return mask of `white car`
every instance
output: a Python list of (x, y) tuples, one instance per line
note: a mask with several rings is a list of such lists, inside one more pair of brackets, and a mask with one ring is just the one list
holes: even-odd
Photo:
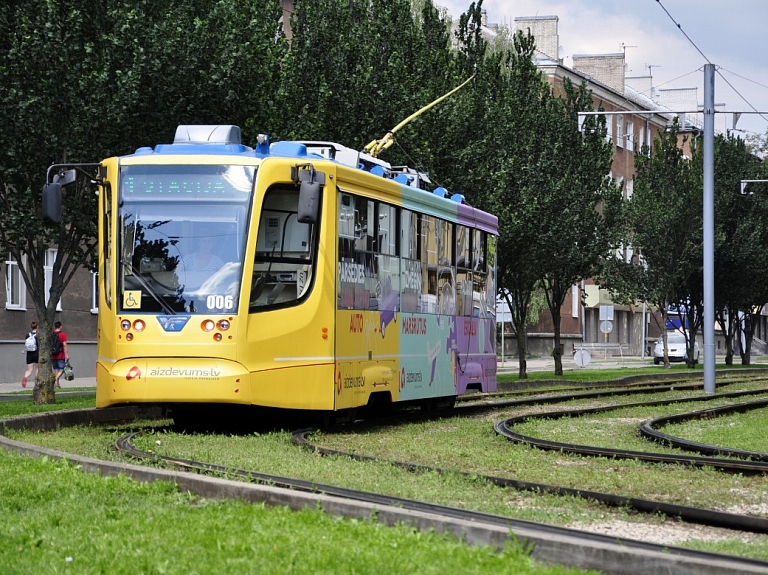
[[(684, 334), (678, 331), (671, 331), (667, 333), (668, 355), (670, 362), (678, 361), (682, 362), (686, 361), (687, 357), (686, 342)], [(664, 349), (662, 337), (658, 337), (653, 352), (654, 364), (658, 365), (664, 361)], [(698, 342), (694, 342), (694, 359), (697, 364), (699, 360), (699, 349)]]

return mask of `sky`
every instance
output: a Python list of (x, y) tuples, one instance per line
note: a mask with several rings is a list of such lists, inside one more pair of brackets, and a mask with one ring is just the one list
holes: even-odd
[[(656, 88), (683, 88), (698, 87), (699, 104), (703, 104), (704, 66), (708, 61), (716, 66), (715, 85), (715, 104), (724, 104), (724, 110), (743, 112), (737, 123), (738, 134), (745, 136), (755, 133), (765, 136), (768, 126), (768, 0), (484, 0), (482, 6), (487, 12), (488, 22), (514, 27), (516, 16), (558, 16), (558, 31), (563, 65), (573, 67), (572, 54), (601, 54), (626, 52), (627, 76), (652, 76)], [(471, 0), (432, 0), (437, 5), (447, 8), (454, 19), (467, 10)], [(729, 129), (733, 126), (731, 114), (727, 114), (725, 124)], [(747, 114), (756, 110), (764, 114)]]

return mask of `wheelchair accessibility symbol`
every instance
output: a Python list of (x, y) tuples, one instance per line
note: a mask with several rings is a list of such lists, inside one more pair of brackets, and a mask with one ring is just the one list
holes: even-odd
[(123, 307), (126, 309), (137, 309), (141, 307), (141, 290), (126, 290), (123, 294)]

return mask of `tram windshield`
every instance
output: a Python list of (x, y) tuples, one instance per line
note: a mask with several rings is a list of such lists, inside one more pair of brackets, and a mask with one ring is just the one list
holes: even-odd
[(236, 313), (242, 276), (242, 265), (247, 231), (248, 213), (255, 172), (254, 166), (212, 165), (142, 165), (122, 167), (119, 216), (118, 287), (120, 295), (119, 307), (122, 312), (156, 312), (169, 315), (181, 313), (194, 314)]

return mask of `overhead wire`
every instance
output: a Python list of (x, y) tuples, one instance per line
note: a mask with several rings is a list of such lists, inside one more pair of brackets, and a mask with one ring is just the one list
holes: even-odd
[[(673, 23), (681, 32), (689, 42), (699, 53), (709, 65), (714, 65), (703, 52), (682, 28), (681, 24), (676, 21), (660, 0), (655, 0), (664, 11)], [(720, 71), (719, 67), (715, 65), (715, 70), (717, 73), (726, 83), (754, 112), (767, 121), (768, 121), (768, 117), (759, 112), (746, 98), (743, 94), (740, 93)]]

